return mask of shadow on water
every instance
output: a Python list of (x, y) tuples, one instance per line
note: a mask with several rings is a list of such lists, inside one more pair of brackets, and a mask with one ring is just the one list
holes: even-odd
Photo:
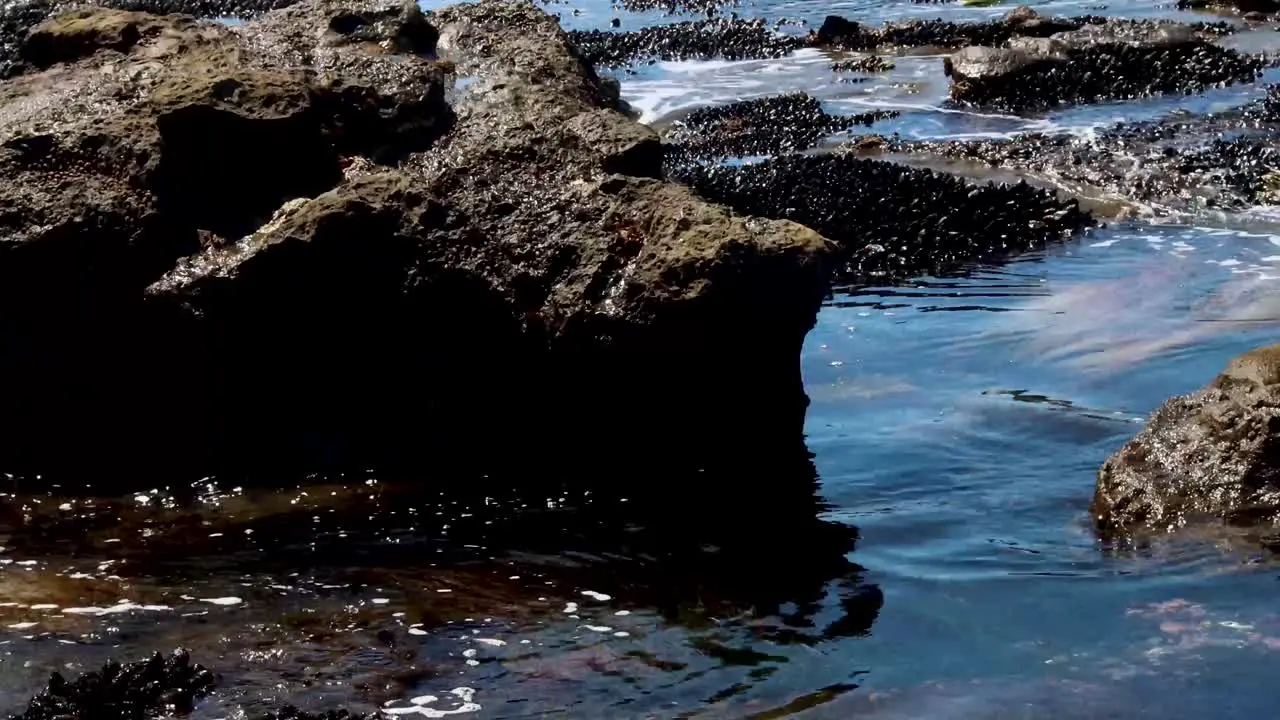
[(823, 667), (823, 646), (868, 634), (884, 600), (879, 588), (861, 582), (862, 568), (851, 561), (857, 529), (820, 519), (816, 472), (807, 451), (714, 470), (602, 468), (593, 478), (531, 470), (521, 477), (367, 476), (310, 480), (286, 489), (229, 488), (214, 480), (108, 498), (11, 488), (0, 509), (0, 636), (0, 694), (16, 710), (53, 669), (82, 671), (112, 654), (139, 655), (180, 645), (222, 676), (218, 692), (198, 708), (195, 717), (223, 717), (240, 707), (251, 714), (291, 703), (311, 710), (344, 706), (363, 711), (427, 694), (479, 704), (485, 717), (522, 717), (572, 708), (571, 717), (690, 716), (732, 707), (748, 715), (795, 703), (818, 704), (856, 687), (860, 669)]

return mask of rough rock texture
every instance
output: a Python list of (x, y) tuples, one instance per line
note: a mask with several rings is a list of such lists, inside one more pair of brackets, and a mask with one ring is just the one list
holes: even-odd
[(744, 212), (797, 221), (812, 227), (842, 245), (838, 282), (858, 284), (897, 281), (921, 274), (946, 272), (973, 261), (999, 259), (1038, 248), (1094, 223), (1073, 201), (1063, 202), (1052, 192), (1025, 185), (973, 184), (952, 175), (839, 153), (784, 156), (744, 166), (689, 167), (679, 175), (706, 196)]
[(724, 59), (735, 60), (783, 57), (810, 43), (805, 37), (781, 34), (769, 28), (763, 19), (716, 18), (646, 27), (636, 31), (616, 32), (594, 30), (570, 32), (570, 36), (586, 60), (596, 66), (615, 67), (643, 61), (663, 61)]
[[(0, 193), (0, 373), (6, 409), (0, 459), (7, 469), (199, 472), (443, 460), (530, 462), (535, 458), (581, 459), (612, 442), (633, 448), (662, 437), (695, 449), (708, 429), (747, 445), (753, 436), (798, 443), (804, 405), (797, 352), (824, 293), (829, 242), (800, 225), (737, 216), (661, 179), (660, 140), (616, 111), (616, 92), (583, 63), (554, 19), (529, 4), (482, 2), (424, 16), (414, 7), (318, 1), (273, 12), (239, 27), (98, 9), (55, 18), (31, 35), (22, 49), (25, 73), (0, 85), (0, 168), (10, 180)], [(489, 431), (502, 424), (502, 452), (492, 452)]]
[(1280, 3), (1275, 0), (1178, 0), (1177, 7), (1184, 10), (1233, 10), (1246, 15), (1258, 13), (1271, 14), (1280, 11)]
[(1109, 536), (1134, 531), (1167, 531), (1198, 521), (1223, 521), (1235, 525), (1275, 524), (1280, 521), (1280, 346), (1268, 346), (1237, 357), (1209, 386), (1189, 395), (1172, 398), (1155, 411), (1145, 428), (1101, 467), (1091, 508), (1099, 528)]
[(697, 109), (675, 123), (666, 132), (665, 140), (669, 145), (666, 156), (667, 166), (677, 173), (682, 165), (693, 160), (708, 160), (759, 155), (773, 155), (804, 150), (813, 147), (826, 137), (859, 126), (868, 126), (880, 120), (897, 117), (899, 113), (892, 111), (878, 111), (849, 116), (827, 113), (818, 99), (803, 93), (793, 93)]
[(1106, 22), (1105, 18), (1093, 16), (1067, 18), (1043, 17), (1028, 7), (1020, 7), (1002, 19), (982, 22), (952, 22), (939, 19), (888, 23), (879, 27), (872, 27), (834, 15), (827, 17), (811, 39), (816, 45), (854, 50), (870, 50), (883, 47), (959, 47), (967, 45), (998, 46), (1015, 37), (1047, 37), (1059, 32), (1079, 29), (1087, 23)]
[(19, 71), (18, 54), (28, 31), (54, 14), (90, 6), (160, 14), (179, 13), (205, 18), (247, 18), (256, 16), (268, 11), (292, 4), (298, 0), (102, 0), (90, 3), (83, 0), (16, 0), (0, 5), (0, 79), (10, 77)]
[(1280, 97), (1272, 87), (1266, 97), (1238, 108), (1206, 115), (1182, 114), (1160, 120), (1125, 123), (1103, 128), (1086, 137), (1075, 134), (1028, 134), (1001, 140), (931, 141), (890, 140), (882, 148), (895, 153), (976, 161), (1004, 170), (1018, 170), (1060, 186), (1076, 187), (1092, 194), (1103, 193), (1158, 210), (1192, 211), (1208, 208), (1235, 210), (1279, 200), (1276, 169), (1280, 164), (1276, 143), (1280, 135)]
[(147, 660), (127, 663), (108, 662), (100, 670), (88, 672), (70, 682), (57, 673), (52, 676), (47, 687), (32, 699), (27, 709), (13, 720), (138, 720), (163, 714), (186, 714), (192, 710), (194, 702), (211, 691), (215, 681), (213, 673), (198, 664), (192, 664), (186, 651), (179, 650), (166, 657), (158, 653)]
[(1212, 44), (1210, 34), (1182, 24), (1114, 21), (1103, 24), (1085, 24), (1081, 28), (1044, 37), (1013, 37), (999, 47), (977, 45), (964, 48), (946, 60), (945, 71), (952, 81), (950, 97), (960, 103), (1019, 111), (1064, 103), (1138, 97), (1158, 93), (1189, 93), (1224, 84), (1251, 81), (1259, 75), (1265, 64), (1263, 60)]

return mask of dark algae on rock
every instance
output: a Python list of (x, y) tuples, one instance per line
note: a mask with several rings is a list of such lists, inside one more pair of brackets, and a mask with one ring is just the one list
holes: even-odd
[(1100, 471), (1091, 509), (1099, 529), (1109, 538), (1134, 533), (1161, 533), (1204, 522), (1244, 526), (1263, 525), (1273, 536), (1280, 519), (1280, 346), (1269, 346), (1238, 356), (1209, 386), (1188, 395), (1171, 398), (1153, 413), (1144, 429), (1105, 462)]
[(25, 711), (19, 715), (11, 716), (11, 720), (142, 720), (153, 717), (189, 713), (196, 701), (209, 693), (216, 682), (213, 673), (201, 665), (192, 662), (187, 651), (177, 650), (167, 657), (158, 653), (147, 660), (122, 663), (110, 660), (98, 670), (85, 673), (71, 682), (55, 672), (46, 688), (34, 697)]

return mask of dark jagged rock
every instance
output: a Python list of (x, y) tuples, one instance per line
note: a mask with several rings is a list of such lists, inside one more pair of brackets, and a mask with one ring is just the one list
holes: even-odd
[(894, 63), (885, 60), (879, 56), (873, 55), (865, 57), (847, 60), (839, 61), (832, 64), (832, 70), (836, 72), (858, 72), (873, 73), (891, 70), (896, 67)]
[(945, 72), (952, 79), (951, 99), (964, 104), (995, 107), (1016, 111), (1046, 107), (1062, 103), (1131, 98), (1161, 93), (1190, 93), (1225, 84), (1252, 81), (1266, 65), (1263, 60), (1212, 44), (1207, 36), (1179, 23), (1111, 22), (1040, 38), (1017, 37), (1006, 41), (1002, 47), (969, 46), (946, 59)]
[[(99, 477), (233, 473), (467, 462), (580, 462), (619, 446), (707, 452), (704, 429), (726, 413), (723, 437), (797, 442), (806, 403), (799, 374), (798, 351), (825, 292), (829, 242), (797, 224), (736, 216), (663, 179), (658, 135), (617, 112), (617, 92), (586, 66), (554, 19), (529, 4), (486, 1), (424, 15), (413, 5), (315, 0), (266, 14), (235, 28), (185, 17), (91, 10), (54, 18), (30, 36), (24, 71), (0, 89), (0, 275), (0, 367), (6, 410), (0, 434), (0, 467), (50, 475), (92, 472)], [(495, 411), (507, 426), (501, 454), (489, 452)], [(450, 105), (443, 87), (457, 78), (470, 79)]]
[(1073, 201), (1060, 201), (1054, 193), (1025, 185), (971, 184), (958, 177), (892, 163), (835, 154), (790, 155), (750, 165), (689, 168), (681, 177), (705, 196), (743, 212), (802, 222), (842, 245), (844, 264), (841, 280), (852, 283), (896, 281), (920, 274), (942, 272), (972, 261), (991, 260), (1042, 247), (1094, 223)]
[(803, 93), (793, 93), (698, 109), (673, 125), (667, 134), (667, 164), (670, 169), (695, 160), (708, 160), (759, 155), (774, 155), (804, 150), (812, 147), (824, 138), (860, 125), (870, 125), (878, 120), (896, 117), (899, 113), (884, 111), (860, 114), (851, 116), (828, 114), (819, 100)]
[(198, 699), (208, 694), (216, 683), (213, 673), (198, 664), (193, 664), (186, 650), (178, 650), (167, 657), (157, 653), (148, 660), (121, 664), (113, 661), (106, 663), (100, 670), (88, 672), (69, 682), (56, 672), (51, 678), (47, 687), (32, 699), (26, 711), (12, 720), (139, 720), (160, 715), (189, 713)]
[(1210, 522), (1241, 526), (1270, 525), (1280, 522), (1280, 345), (1254, 350), (1237, 358), (1208, 386), (1191, 394), (1170, 399), (1154, 412), (1144, 429), (1106, 462), (1100, 470), (1091, 510), (1099, 528), (1107, 537), (1149, 532), (1165, 532), (1190, 524)]
[(620, 32), (598, 31), (575, 31), (569, 34), (587, 61), (597, 66), (615, 67), (648, 60), (672, 61), (698, 59), (715, 59), (738, 60), (782, 57), (807, 44), (806, 38), (776, 33), (761, 19), (716, 18), (647, 27), (636, 31)]

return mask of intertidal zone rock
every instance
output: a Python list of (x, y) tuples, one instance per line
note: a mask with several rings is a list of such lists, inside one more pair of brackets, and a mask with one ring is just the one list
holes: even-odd
[(945, 72), (952, 82), (950, 96), (955, 102), (1017, 111), (1049, 107), (1063, 103), (1129, 98), (1161, 93), (1190, 93), (1225, 84), (1253, 81), (1266, 65), (1263, 60), (1212, 43), (1215, 32), (1177, 23), (1113, 20), (1043, 37), (1015, 36), (998, 47), (979, 45), (965, 47), (945, 60)]
[(1170, 399), (1154, 412), (1145, 428), (1102, 465), (1091, 509), (1098, 527), (1106, 535), (1169, 531), (1197, 522), (1222, 522), (1238, 526), (1274, 526), (1280, 522), (1280, 345), (1251, 351), (1233, 360), (1210, 385), (1191, 394)]
[(54, 17), (27, 35), (17, 73), (0, 87), (0, 305), (0, 395), (4, 399), (0, 470), (120, 478), (124, 472), (165, 475), (422, 462), (471, 464), (583, 460), (597, 447), (628, 447), (642, 460), (656, 447), (693, 449), (718, 442), (748, 449), (772, 441), (798, 444), (805, 405), (797, 353), (825, 292), (831, 246), (821, 235), (794, 223), (739, 216), (663, 179), (658, 136), (617, 112), (616, 88), (600, 81), (552, 18), (530, 4), (486, 0), (425, 15), (415, 6), (312, 0), (233, 27), (189, 18), (90, 8)]

